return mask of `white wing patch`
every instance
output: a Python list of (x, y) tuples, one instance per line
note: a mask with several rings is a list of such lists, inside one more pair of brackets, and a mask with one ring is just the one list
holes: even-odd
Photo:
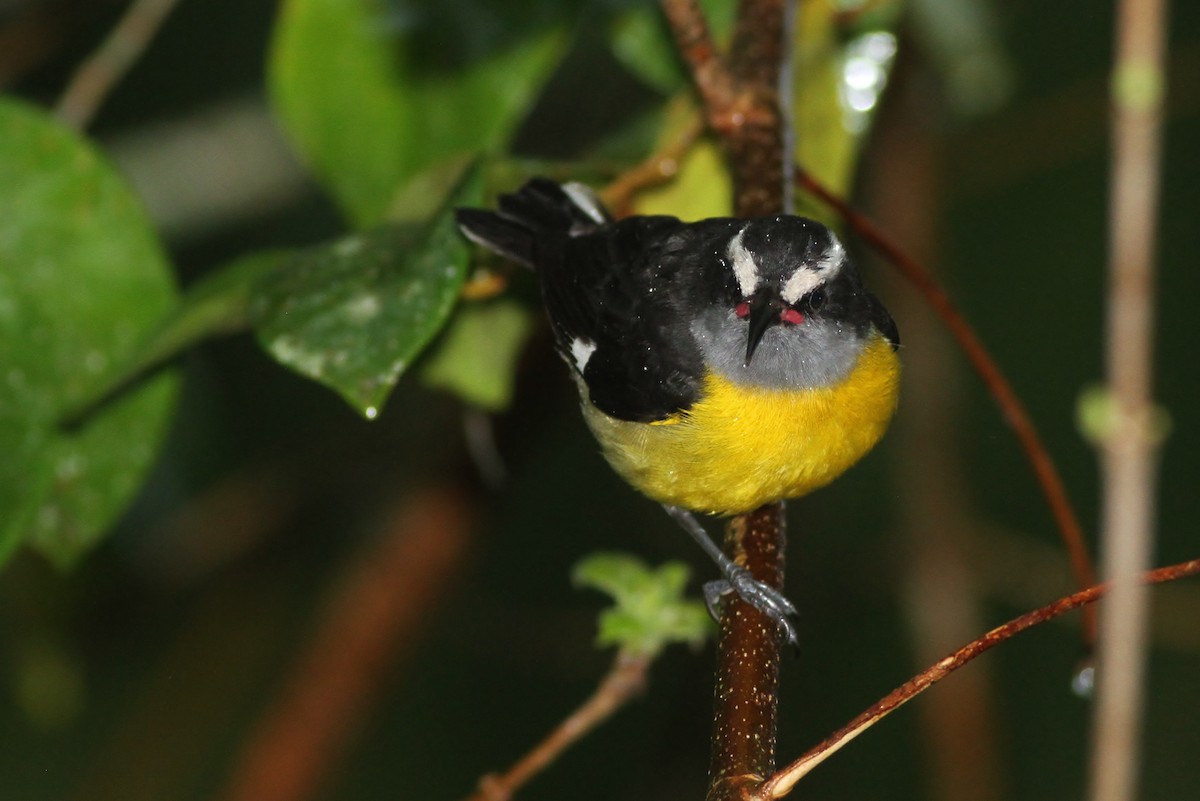
[(597, 195), (590, 187), (578, 182), (571, 182), (562, 185), (562, 188), (573, 204), (599, 225), (603, 225), (609, 222), (609, 217)]
[(574, 365), (578, 372), (582, 374), (589, 360), (597, 348), (596, 344), (584, 338), (578, 337), (571, 342), (571, 354)]
[(757, 265), (751, 252), (742, 245), (742, 240), (748, 225), (742, 228), (739, 232), (730, 242), (727, 252), (727, 256), (731, 262), (734, 274), (743, 297), (750, 297), (757, 288), (760, 278)]

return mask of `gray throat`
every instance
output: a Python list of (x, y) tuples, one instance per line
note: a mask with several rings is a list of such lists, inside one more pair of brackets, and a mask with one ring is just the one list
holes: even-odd
[(744, 364), (746, 345), (746, 323), (729, 310), (712, 307), (692, 321), (691, 330), (707, 368), (737, 383), (759, 387), (800, 389), (828, 387), (846, 378), (855, 365), (865, 342), (851, 326), (813, 316), (796, 326), (784, 324), (772, 325), (765, 333), (749, 366)]

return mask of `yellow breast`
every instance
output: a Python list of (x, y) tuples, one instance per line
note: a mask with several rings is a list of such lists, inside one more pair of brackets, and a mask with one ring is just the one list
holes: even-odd
[(712, 373), (705, 377), (703, 397), (687, 413), (653, 424), (622, 421), (606, 416), (590, 403), (584, 402), (585, 418), (615, 470), (640, 491), (658, 502), (714, 514), (737, 514), (770, 502), (804, 495), (832, 481), (862, 457), (881, 438), (894, 412), (898, 395), (899, 361), (889, 342), (876, 334), (863, 350), (853, 370), (843, 381), (825, 388), (798, 390), (757, 388), (734, 383)]

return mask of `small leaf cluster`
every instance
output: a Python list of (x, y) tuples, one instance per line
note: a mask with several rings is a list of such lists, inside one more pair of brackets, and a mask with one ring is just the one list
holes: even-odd
[(669, 562), (654, 570), (633, 556), (619, 553), (595, 553), (577, 564), (572, 573), (575, 585), (596, 589), (612, 597), (615, 605), (601, 613), (597, 641), (600, 646), (615, 646), (632, 655), (652, 658), (668, 645), (679, 642), (698, 647), (714, 631), (714, 625), (703, 603), (685, 598), (684, 593), (689, 577), (689, 568), (680, 562)]

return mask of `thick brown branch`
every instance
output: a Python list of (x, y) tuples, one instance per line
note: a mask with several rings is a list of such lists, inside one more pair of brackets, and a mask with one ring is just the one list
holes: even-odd
[(730, 122), (737, 134), (723, 136), (730, 155), (736, 215), (745, 217), (771, 215), (784, 212), (785, 186), (789, 177), (785, 174), (784, 121), (780, 115), (777, 90), (784, 53), (785, 0), (740, 0), (730, 57), (730, 71), (739, 90), (730, 112)]
[(785, 17), (785, 0), (739, 0), (736, 25), (730, 52), (729, 68), (736, 81), (748, 85), (775, 86), (783, 56), (786, 32), (781, 24)]
[[(741, 798), (741, 791), (756, 787), (774, 770), (777, 705), (780, 661), (778, 625), (759, 610), (731, 595), (726, 603), (720, 621), (715, 688), (715, 709), (708, 800)], [(729, 525), (726, 547), (736, 562), (748, 568), (757, 579), (782, 589), (784, 569), (784, 524), (781, 504), (771, 504), (751, 513), (734, 518)]]
[[(776, 91), (783, 50), (784, 0), (744, 0), (739, 4), (737, 26), (730, 61), (736, 67), (732, 74), (716, 51), (708, 27), (695, 0), (662, 0), (662, 6), (703, 103), (705, 119), (727, 150), (734, 186), (734, 214), (742, 218), (783, 213), (786, 184), (792, 179), (784, 170), (784, 138)], [(739, 798), (752, 791), (774, 767), (780, 638), (776, 623), (738, 598), (730, 598), (721, 616), (708, 801)], [(757, 579), (779, 589), (782, 585), (785, 537), (782, 504), (775, 503), (731, 521), (725, 550)]]

